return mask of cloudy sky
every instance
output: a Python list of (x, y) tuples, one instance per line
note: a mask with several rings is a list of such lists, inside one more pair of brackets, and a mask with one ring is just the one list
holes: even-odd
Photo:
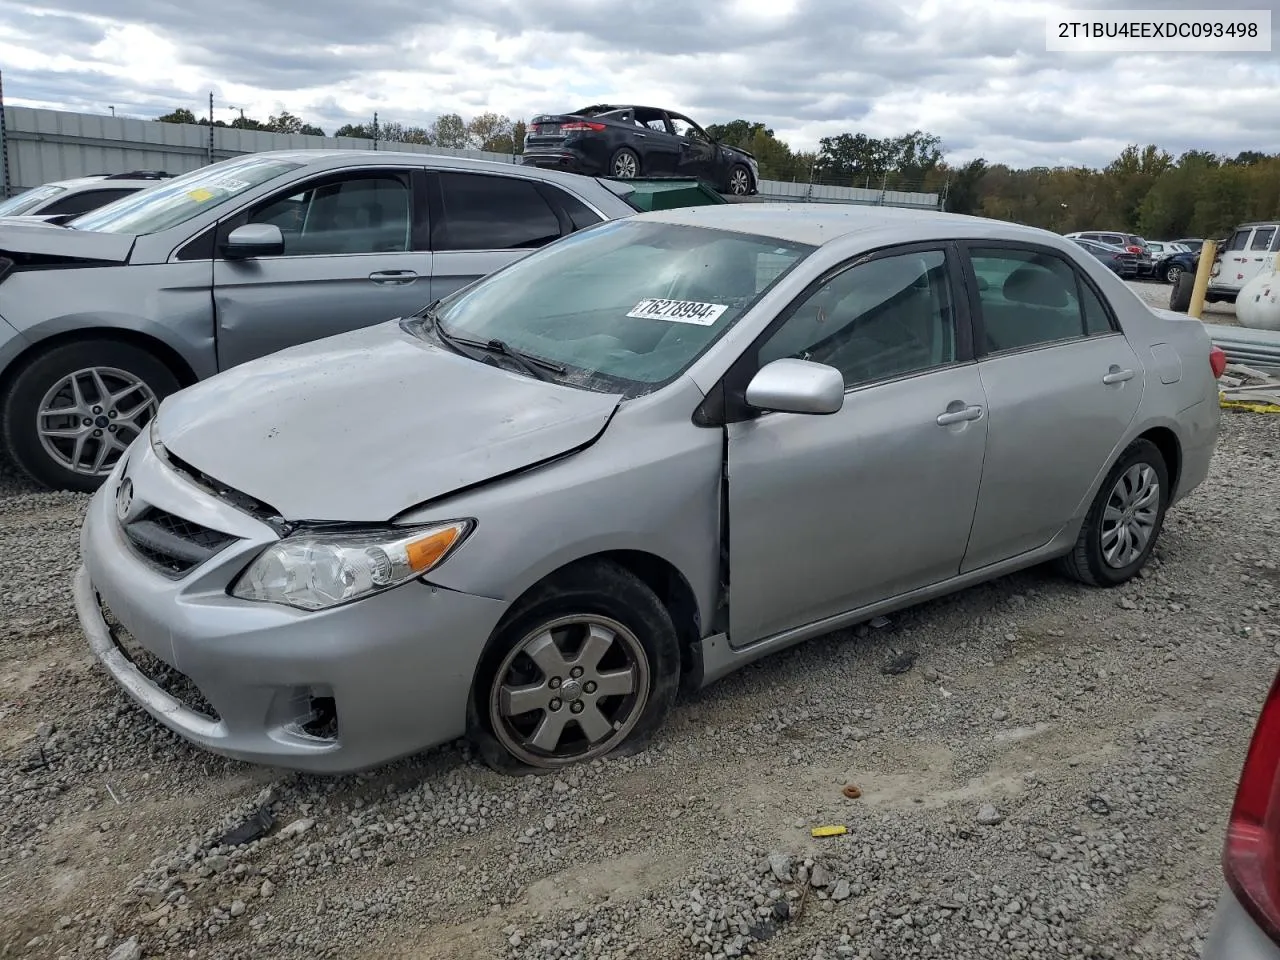
[(1157, 143), (1175, 152), (1193, 147), (1231, 154), (1248, 148), (1280, 153), (1280, 41), (1267, 53), (1149, 55), (1045, 52), (1045, 16), (1054, 9), (1270, 9), (1280, 29), (1280, 0), (1126, 0), (1072, 0), (1056, 5), (1024, 0), (320, 0), (0, 0), (0, 59), (6, 104), (34, 106), (151, 118), (181, 105), (203, 114), (213, 89), (220, 119), (233, 119), (233, 106), (261, 119), (284, 108), (328, 129), (372, 117), (423, 125), (442, 112), (496, 112), (516, 118), (604, 101), (649, 103), (683, 111), (705, 124), (741, 117), (766, 123), (796, 148), (813, 148), (820, 138), (849, 130), (885, 137), (921, 128), (940, 135), (954, 161), (978, 156), (1015, 165), (1106, 164), (1126, 143)]

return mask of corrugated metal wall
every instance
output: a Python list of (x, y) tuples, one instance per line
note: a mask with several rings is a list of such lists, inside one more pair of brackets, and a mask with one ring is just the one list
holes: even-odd
[[(5, 128), (9, 159), (9, 194), (52, 181), (99, 173), (122, 173), (137, 170), (164, 170), (177, 175), (210, 163), (209, 127), (19, 107), (5, 107)], [(941, 200), (936, 193), (913, 193), (762, 180), (758, 187), (761, 199), (842, 202), (937, 209)], [(224, 127), (213, 127), (212, 159), (216, 161), (240, 154), (281, 149), (370, 149), (371, 142), (363, 139), (281, 134)], [(518, 162), (518, 157), (475, 150), (461, 150), (423, 145), (382, 142), (382, 148), (413, 152), (456, 155), (506, 162)]]

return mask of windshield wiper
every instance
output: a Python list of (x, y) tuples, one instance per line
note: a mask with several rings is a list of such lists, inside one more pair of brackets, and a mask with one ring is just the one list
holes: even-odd
[(432, 323), (434, 330), (441, 341), (458, 353), (465, 355), (461, 347), (465, 346), (506, 357), (512, 361), (529, 375), (541, 380), (550, 380), (546, 372), (561, 376), (566, 372), (566, 368), (553, 362), (521, 352), (500, 339), (495, 338), (484, 341), (454, 336), (445, 329), (432, 304), (423, 314)]

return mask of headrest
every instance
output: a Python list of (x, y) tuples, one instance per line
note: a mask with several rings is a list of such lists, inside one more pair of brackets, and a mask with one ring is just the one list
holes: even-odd
[(1031, 264), (1024, 264), (1013, 271), (1006, 279), (1003, 285), (1003, 296), (1007, 300), (1028, 305), (1055, 308), (1067, 307), (1070, 301), (1062, 280), (1046, 268)]

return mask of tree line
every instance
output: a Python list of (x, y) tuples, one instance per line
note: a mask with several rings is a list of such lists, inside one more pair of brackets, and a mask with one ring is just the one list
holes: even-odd
[[(705, 128), (715, 140), (748, 150), (757, 158), (762, 179), (941, 194), (947, 210), (1028, 224), (1060, 232), (1093, 229), (1129, 230), (1154, 239), (1184, 236), (1222, 236), (1239, 222), (1280, 218), (1280, 155), (1246, 150), (1231, 158), (1193, 149), (1176, 157), (1156, 145), (1130, 145), (1102, 169), (1079, 166), (1016, 168), (978, 158), (964, 162), (948, 161), (941, 137), (919, 129), (896, 137), (874, 138), (858, 132), (821, 138), (816, 151), (794, 150), (763, 123), (738, 119)], [(526, 122), (487, 112), (468, 120), (449, 112), (427, 126), (408, 126), (394, 121), (341, 126), (333, 135), (509, 154), (523, 152)], [(261, 121), (243, 116), (215, 126), (323, 136), (325, 131), (285, 111)], [(210, 123), (182, 107), (157, 120), (174, 123)]]

